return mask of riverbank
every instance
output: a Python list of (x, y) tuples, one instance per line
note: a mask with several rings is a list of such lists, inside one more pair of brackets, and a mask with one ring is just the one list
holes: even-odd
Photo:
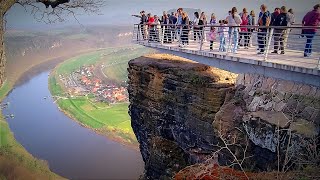
[[(53, 97), (60, 97), (56, 102), (60, 110), (69, 117), (77, 122), (82, 126), (88, 128), (101, 135), (105, 136), (109, 139), (134, 149), (138, 150), (138, 143), (131, 127), (131, 122), (128, 113), (128, 102), (116, 103), (111, 105), (107, 103), (95, 102), (96, 101), (93, 95), (81, 96), (77, 96), (70, 94), (70, 92), (61, 81), (61, 76), (66, 77), (76, 71), (80, 71), (76, 68), (86, 65), (87, 66), (97, 65), (95, 72), (104, 70), (100, 68), (103, 63), (107, 68), (114, 67), (115, 70), (120, 71), (118, 70), (126, 71), (126, 65), (129, 60), (133, 58), (138, 57), (150, 51), (140, 48), (133, 48), (131, 50), (120, 48), (110, 52), (101, 52), (100, 56), (94, 53), (76, 57), (64, 62), (60, 64), (50, 73), (49, 82), (49, 89)], [(117, 78), (107, 79), (108, 75), (104, 76), (103, 81), (124, 82), (127, 76), (123, 74), (127, 72), (123, 72)], [(112, 64), (112, 66), (108, 65)]]
[[(0, 110), (1, 115), (0, 116), (0, 179), (65, 179), (50, 171), (47, 163), (34, 157), (18, 142), (17, 142), (6, 121)], [(53, 68), (57, 64), (73, 56), (94, 51), (98, 51), (95, 49), (91, 49), (89, 50), (76, 52), (65, 56), (50, 58), (40, 61), (36, 63), (32, 62), (24, 68), (20, 68), (19, 67), (20, 71), (8, 71), (7, 76), (8, 78), (0, 89), (0, 101), (2, 101), (11, 90), (16, 86), (18, 86), (22, 83), (29, 80), (34, 74), (44, 69)]]

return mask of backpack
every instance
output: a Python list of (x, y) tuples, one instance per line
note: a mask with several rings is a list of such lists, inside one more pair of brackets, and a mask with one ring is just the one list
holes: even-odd
[[(268, 26), (270, 25), (271, 19), (270, 13), (266, 12), (265, 13), (264, 12), (260, 18), (259, 17), (258, 24), (261, 26)], [(263, 18), (266, 18), (266, 24), (264, 25), (263, 22)]]

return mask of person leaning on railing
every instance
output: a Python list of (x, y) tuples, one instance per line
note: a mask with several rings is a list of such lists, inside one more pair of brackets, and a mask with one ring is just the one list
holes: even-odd
[[(280, 49), (281, 53), (281, 54), (285, 54), (284, 47), (284, 41), (286, 28), (275, 28), (274, 31), (274, 51), (271, 53), (275, 53), (277, 54)], [(275, 26), (280, 26), (284, 27), (288, 25), (287, 11), (285, 6), (282, 6), (280, 9), (280, 13), (275, 19), (272, 25)], [(280, 48), (279, 46), (280, 43)]]
[[(320, 4), (316, 4), (318, 5), (315, 5), (313, 10), (307, 13), (304, 17), (302, 21), (302, 25), (305, 26), (312, 26), (316, 27), (319, 26), (320, 22)], [(303, 29), (302, 31), (302, 35), (305, 36), (306, 36), (307, 40), (305, 47), (304, 53), (304, 57), (308, 57), (311, 55), (312, 49), (312, 41), (316, 33), (317, 29), (318, 28), (313, 28), (309, 29), (309, 28), (307, 29)]]
[(148, 39), (147, 38), (147, 26), (145, 24), (147, 23), (148, 19), (146, 15), (145, 16), (145, 11), (142, 10), (140, 13), (140, 15), (132, 15), (132, 16), (140, 18), (140, 26), (139, 24), (138, 29), (139, 27), (138, 32), (140, 31), (144, 40)]

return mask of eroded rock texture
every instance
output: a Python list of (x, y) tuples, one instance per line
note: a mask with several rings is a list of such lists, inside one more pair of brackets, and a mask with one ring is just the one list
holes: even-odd
[[(286, 81), (272, 79), (257, 75), (237, 75), (215, 68), (200, 64), (170, 55), (157, 54), (138, 58), (130, 61), (128, 70), (129, 74), (129, 85), (128, 89), (130, 101), (129, 112), (131, 116), (132, 127), (140, 144), (141, 153), (146, 165), (144, 179), (162, 179), (171, 178), (175, 173), (188, 165), (199, 163), (217, 163), (221, 165), (229, 165), (235, 162), (234, 155), (240, 160), (244, 157), (248, 157), (242, 165), (245, 169), (262, 170), (277, 169), (279, 158), (284, 165), (286, 151), (293, 157), (306, 150), (307, 144), (319, 135), (319, 128), (320, 92), (319, 88)], [(280, 152), (280, 158), (277, 157), (277, 152)], [(240, 168), (236, 164), (235, 168)]]

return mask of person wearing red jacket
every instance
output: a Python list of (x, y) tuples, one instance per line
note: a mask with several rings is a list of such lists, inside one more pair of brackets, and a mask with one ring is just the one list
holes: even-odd
[[(320, 4), (316, 4), (313, 10), (307, 13), (304, 17), (302, 21), (302, 25), (305, 26), (311, 26), (315, 27), (319, 26), (320, 22)], [(308, 57), (311, 55), (312, 49), (312, 41), (316, 33), (317, 29), (318, 28), (312, 28), (308, 29), (303, 29), (302, 35), (305, 36), (306, 36), (307, 40), (305, 47), (304, 53), (304, 57)]]

